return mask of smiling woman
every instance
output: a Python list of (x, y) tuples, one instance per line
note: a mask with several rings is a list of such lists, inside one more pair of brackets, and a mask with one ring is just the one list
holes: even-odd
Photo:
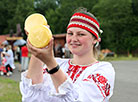
[(96, 46), (95, 45), (101, 41), (101, 39), (99, 35), (101, 32), (99, 23), (92, 13), (90, 13), (83, 9), (79, 9), (79, 11), (75, 12), (71, 18), (68, 25), (67, 30), (66, 42), (69, 49), (72, 53), (73, 54), (73, 58), (71, 59), (67, 59), (55, 58), (53, 52), (53, 39), (49, 42), (48, 46), (44, 48), (37, 48), (33, 46), (28, 42), (27, 46), (29, 50), (32, 54), (28, 71), (22, 73), (22, 77), (20, 85), (20, 89), (23, 97), (22, 96), (22, 101), (25, 102), (35, 102), (33, 101), (40, 102), (108, 102), (113, 93), (115, 74), (114, 69), (111, 63), (107, 62), (102, 62), (97, 60), (94, 55), (94, 50)]

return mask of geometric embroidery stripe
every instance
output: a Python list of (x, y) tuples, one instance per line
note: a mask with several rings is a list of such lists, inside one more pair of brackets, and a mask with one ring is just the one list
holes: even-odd
[(75, 74), (73, 78), (73, 82), (75, 82), (77, 78), (77, 77), (80, 73), (81, 69), (80, 67), (79, 69)]
[(73, 82), (75, 82), (81, 74), (87, 67), (81, 67), (77, 74), (75, 76)]
[(81, 16), (74, 16), (70, 19), (73, 20), (71, 19), (76, 19), (76, 18), (84, 20), (91, 23), (98, 28), (100, 27), (93, 21), (85, 17)]
[(101, 89), (99, 85), (95, 83), (101, 92), (101, 93), (105, 99), (105, 97), (106, 97), (103, 92), (102, 89), (102, 87)]
[(68, 71), (67, 72), (70, 78), (72, 79), (73, 83), (75, 82), (83, 71), (83, 70), (87, 68), (85, 65), (85, 67), (75, 66), (71, 66), (70, 64)]
[(91, 20), (92, 21), (94, 21), (99, 27), (99, 22), (98, 24), (97, 20), (94, 19), (94, 18), (82, 13), (76, 13), (72, 16), (79, 16), (84, 17)]
[(80, 22), (88, 25), (92, 27), (98, 32), (99, 32), (98, 28), (92, 23), (88, 22), (88, 21), (76, 18), (72, 19), (70, 22), (76, 22), (74, 21), (79, 22)]

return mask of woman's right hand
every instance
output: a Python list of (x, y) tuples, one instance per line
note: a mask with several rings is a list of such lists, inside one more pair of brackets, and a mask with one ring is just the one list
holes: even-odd
[(52, 63), (50, 62), (54, 60), (53, 46), (53, 38), (52, 38), (47, 46), (43, 48), (37, 48), (32, 45), (29, 41), (29, 39), (27, 39), (27, 47), (30, 53), (32, 54), (39, 59), (44, 63), (48, 65), (50, 64), (48, 63)]
[(28, 31), (24, 28), (25, 33), (28, 37), (29, 32), (26, 32)]

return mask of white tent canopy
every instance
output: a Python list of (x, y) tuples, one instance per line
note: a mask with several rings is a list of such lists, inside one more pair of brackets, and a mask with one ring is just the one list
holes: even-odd
[(2, 44), (7, 45), (10, 43), (6, 40), (3, 42), (2, 43)]
[(26, 42), (24, 39), (18, 39), (20, 40), (16, 40), (13, 44), (15, 46), (21, 46), (27, 43)]

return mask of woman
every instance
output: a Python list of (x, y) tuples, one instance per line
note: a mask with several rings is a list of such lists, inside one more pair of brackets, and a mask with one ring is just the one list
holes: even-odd
[[(115, 72), (111, 64), (107, 62), (100, 62), (96, 60), (95, 55), (95, 46), (98, 42), (99, 44), (100, 39), (99, 35), (100, 31), (99, 23), (93, 15), (86, 11), (81, 11), (73, 14), (68, 25), (67, 30), (67, 34), (66, 38), (67, 44), (69, 49), (73, 55), (73, 59), (66, 59), (54, 58), (53, 49), (53, 38), (47, 47), (42, 49), (40, 49), (33, 47), (28, 41), (28, 45), (27, 45), (29, 50), (32, 54), (30, 62), (28, 71), (22, 73), (22, 80), (20, 84), (20, 88), (22, 95), (22, 101), (25, 102), (108, 102), (109, 98), (112, 96), (113, 92)], [(44, 63), (47, 66), (43, 66)]]

